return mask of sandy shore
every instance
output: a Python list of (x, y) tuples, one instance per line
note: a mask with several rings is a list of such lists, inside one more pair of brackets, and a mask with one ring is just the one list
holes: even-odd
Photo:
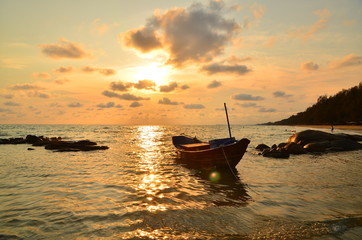
[[(334, 129), (349, 130), (362, 130), (362, 125), (333, 125)], [(331, 125), (294, 125), (295, 127), (299, 127), (316, 128), (326, 128), (331, 129)]]

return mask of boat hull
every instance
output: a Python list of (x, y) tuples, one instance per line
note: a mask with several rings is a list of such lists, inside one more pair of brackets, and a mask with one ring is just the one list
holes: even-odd
[(235, 168), (238, 163), (239, 163), (243, 156), (246, 151), (247, 147), (250, 142), (250, 140), (244, 138), (240, 140), (235, 143), (228, 145), (210, 149), (195, 151), (189, 151), (181, 149), (177, 150), (177, 157), (178, 161), (196, 167), (209, 168), (213, 167), (228, 168)]

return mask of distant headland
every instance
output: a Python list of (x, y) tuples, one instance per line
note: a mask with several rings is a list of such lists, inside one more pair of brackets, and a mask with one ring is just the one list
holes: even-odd
[(327, 95), (320, 96), (315, 104), (307, 108), (304, 112), (300, 112), (285, 119), (278, 121), (265, 123), (259, 125), (321, 125), (336, 126), (334, 125), (362, 126), (362, 82), (360, 82), (359, 85), (346, 90), (344, 89), (339, 92), (333, 96), (328, 97)]

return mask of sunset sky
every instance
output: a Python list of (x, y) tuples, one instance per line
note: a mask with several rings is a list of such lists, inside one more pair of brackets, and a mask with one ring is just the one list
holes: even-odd
[(223, 1), (149, 0), (122, 1), (118, 0), (75, 0), (71, 1), (35, 0), (30, 1), (12, 0), (0, 0), (0, 123), (57, 124), (225, 124), (223, 102), (228, 104), (231, 124), (253, 124), (280, 120), (302, 111), (316, 102), (318, 97), (325, 94), (334, 96), (338, 91), (358, 85), (362, 80), (362, 0), (326, 0), (304, 1), (293, 0), (257, 1), (227, 0)]

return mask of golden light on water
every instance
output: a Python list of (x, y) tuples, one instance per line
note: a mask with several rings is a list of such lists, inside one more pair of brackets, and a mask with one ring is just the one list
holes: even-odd
[(136, 188), (140, 193), (140, 194), (144, 194), (147, 201), (141, 204), (150, 212), (163, 211), (167, 210), (166, 205), (159, 202), (164, 196), (162, 192), (165, 188), (166, 189), (171, 187), (167, 184), (171, 181), (160, 173), (160, 161), (162, 160), (162, 156), (160, 148), (161, 142), (161, 138), (164, 133), (160, 126), (141, 126), (137, 129), (139, 138), (137, 145), (141, 148), (139, 152), (139, 157), (140, 157), (138, 165), (140, 171), (145, 172), (142, 176)]

